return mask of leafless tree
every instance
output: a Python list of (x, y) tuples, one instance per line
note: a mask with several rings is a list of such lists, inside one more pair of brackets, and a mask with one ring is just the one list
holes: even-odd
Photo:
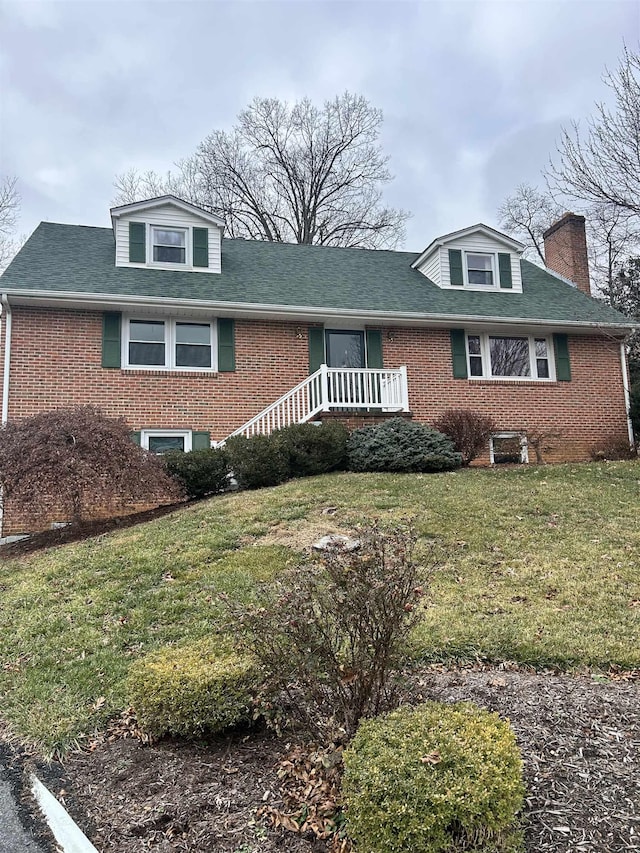
[(239, 116), (237, 125), (229, 132), (216, 130), (204, 139), (193, 156), (177, 163), (178, 171), (162, 177), (152, 172), (140, 174), (135, 169), (116, 177), (116, 203), (122, 204), (170, 191), (224, 217), (229, 236), (297, 243), (376, 248), (394, 248), (402, 242), (408, 213), (383, 205), (381, 187), (392, 179), (386, 157), (377, 143), (383, 115), (364, 98), (347, 92), (318, 108), (306, 98), (292, 105), (275, 99), (255, 99)]
[(621, 264), (640, 247), (640, 223), (627, 211), (609, 204), (602, 203), (589, 206), (585, 211), (587, 227), (587, 242), (592, 283), (597, 291), (605, 295), (612, 292), (613, 284)]
[(615, 107), (611, 109), (603, 103), (597, 104), (595, 114), (588, 121), (586, 133), (582, 133), (578, 122), (563, 131), (558, 150), (558, 160), (551, 162), (547, 171), (547, 178), (554, 191), (590, 204), (603, 204), (612, 206), (636, 216), (640, 216), (640, 54), (625, 48), (617, 72), (607, 72), (604, 79), (614, 95)]
[[(573, 205), (575, 211), (584, 215), (586, 219), (587, 237), (591, 275), (595, 290), (603, 293), (610, 288), (620, 263), (640, 244), (640, 223), (636, 222), (634, 216), (627, 211), (608, 203), (594, 203), (588, 206), (581, 204)], [(526, 245), (525, 257), (538, 263), (545, 264), (543, 232), (563, 214), (563, 207), (555, 201), (549, 190), (545, 192), (529, 184), (523, 183), (516, 187), (514, 193), (505, 199), (498, 210), (498, 218), (503, 229)]]
[(19, 242), (14, 236), (20, 210), (20, 197), (17, 186), (17, 177), (7, 177), (0, 179), (0, 272), (4, 269), (19, 247)]
[(500, 225), (507, 233), (524, 243), (526, 247), (525, 256), (537, 263), (545, 264), (543, 234), (546, 229), (563, 214), (562, 209), (551, 197), (548, 193), (544, 193), (528, 183), (521, 183), (516, 188), (513, 194), (504, 199), (497, 212)]

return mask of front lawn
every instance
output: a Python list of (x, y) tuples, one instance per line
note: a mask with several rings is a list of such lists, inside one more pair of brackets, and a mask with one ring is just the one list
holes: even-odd
[(301, 548), (332, 528), (348, 530), (365, 519), (395, 520), (411, 518), (424, 549), (432, 539), (446, 547), (447, 558), (432, 587), (432, 605), (413, 645), (416, 657), (425, 660), (470, 659), (513, 660), (538, 666), (621, 668), (640, 667), (640, 526), (640, 464), (633, 462), (466, 471), (433, 475), (340, 474), (295, 481), (273, 489), (223, 496), (123, 531), (4, 562), (0, 576), (0, 714), (13, 733), (49, 752), (62, 750), (93, 731), (127, 704), (122, 683), (132, 660), (161, 645), (199, 638), (215, 628), (220, 591), (244, 600), (254, 594), (256, 580), (268, 580), (298, 556)]

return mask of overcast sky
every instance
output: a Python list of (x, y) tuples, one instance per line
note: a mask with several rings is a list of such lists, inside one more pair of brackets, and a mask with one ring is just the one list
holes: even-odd
[(636, 49), (640, 38), (640, 0), (409, 0), (354, 2), (347, 0), (154, 0), (87, 0), (83, 2), (6, 0), (0, 3), (0, 174), (18, 176), (22, 195), (21, 232), (30, 233), (40, 220), (108, 226), (114, 175), (131, 167), (164, 171), (177, 159), (191, 154), (210, 130), (231, 128), (238, 112), (256, 95), (292, 100), (307, 96), (319, 104), (346, 90), (364, 95), (385, 114), (381, 141), (395, 177), (385, 192), (386, 203), (412, 211), (405, 248), (420, 251), (437, 235), (481, 221), (496, 225), (496, 207), (521, 180), (538, 183), (540, 171), (554, 150), (561, 127), (574, 119), (584, 121), (597, 101), (610, 97), (602, 78), (605, 67), (615, 68), (624, 43)]

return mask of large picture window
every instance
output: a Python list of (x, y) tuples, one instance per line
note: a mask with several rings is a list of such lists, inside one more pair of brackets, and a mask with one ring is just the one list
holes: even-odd
[(124, 365), (128, 368), (203, 371), (214, 369), (214, 323), (168, 319), (158, 320), (130, 318), (125, 323), (125, 332), (123, 344)]
[(548, 338), (531, 336), (515, 336), (480, 334), (467, 334), (468, 375), (473, 378), (504, 378), (508, 379), (529, 378), (539, 380), (547, 380), (554, 379), (550, 344)]

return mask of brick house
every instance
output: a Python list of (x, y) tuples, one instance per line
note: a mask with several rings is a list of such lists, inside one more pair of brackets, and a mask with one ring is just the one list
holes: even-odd
[[(237, 432), (268, 432), (287, 423), (342, 416), (354, 425), (400, 413), (429, 424), (448, 408), (467, 408), (493, 417), (499, 428), (481, 461), (528, 460), (528, 442), (548, 434), (547, 460), (584, 460), (599, 441), (631, 442), (625, 340), (632, 323), (590, 296), (583, 217), (567, 214), (544, 235), (548, 270), (522, 260), (522, 244), (481, 223), (437, 238), (421, 253), (284, 244), (224, 238), (222, 219), (171, 196), (113, 208), (111, 228), (41, 223), (0, 279), (2, 423), (57, 407), (90, 403), (128, 422), (137, 441), (150, 450), (205, 448)], [(5, 507), (4, 535), (21, 528)]]

